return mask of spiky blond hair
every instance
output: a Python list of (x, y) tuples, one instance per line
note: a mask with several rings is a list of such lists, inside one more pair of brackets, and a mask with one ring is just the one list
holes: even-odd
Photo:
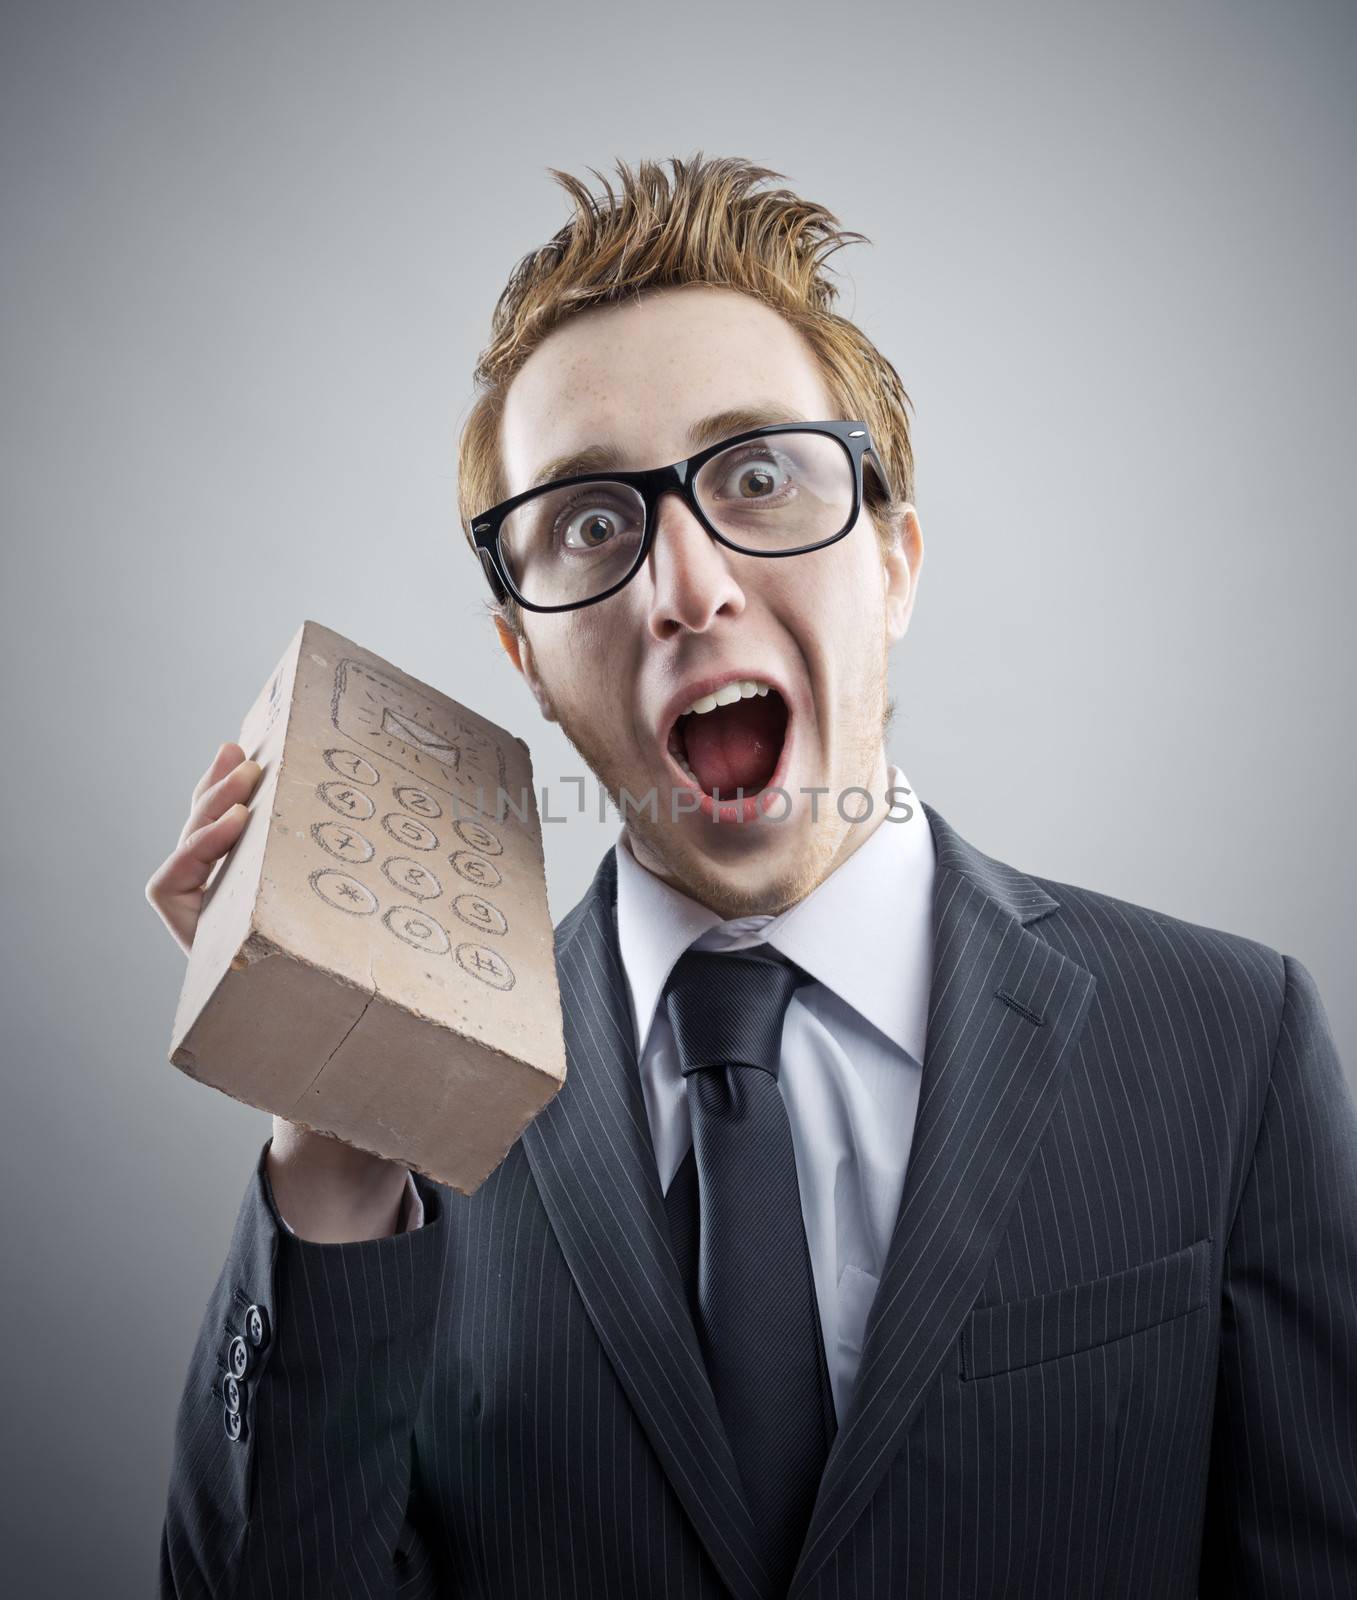
[[(468, 542), (471, 518), (508, 496), (498, 441), (506, 390), (529, 356), (562, 323), (585, 309), (636, 298), (648, 290), (699, 283), (744, 292), (777, 311), (805, 338), (819, 365), (830, 396), (844, 417), (866, 420), (895, 497), (888, 503), (868, 474), (867, 504), (883, 540), (914, 495), (914, 467), (908, 412), (912, 405), (894, 366), (855, 325), (831, 309), (839, 292), (825, 272), (827, 258), (848, 243), (869, 242), (864, 235), (842, 229), (830, 211), (785, 189), (759, 187), (785, 175), (735, 157), (707, 158), (699, 151), (690, 161), (671, 156), (667, 173), (659, 162), (642, 159), (635, 170), (618, 160), (619, 192), (593, 167), (604, 193), (596, 196), (573, 174), (547, 169), (574, 200), (575, 214), (549, 242), (521, 258), (495, 305), (489, 343), (479, 356), (473, 377), (477, 391), (459, 440), (458, 509)], [(515, 634), (521, 632), (521, 610), (511, 600), (496, 609)]]

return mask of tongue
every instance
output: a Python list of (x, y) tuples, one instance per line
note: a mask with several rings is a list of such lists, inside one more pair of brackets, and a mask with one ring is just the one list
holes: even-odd
[(702, 788), (709, 794), (719, 789), (722, 796), (733, 795), (738, 787), (748, 794), (756, 793), (768, 783), (775, 769), (785, 735), (786, 709), (780, 697), (770, 690), (769, 695), (745, 698), (701, 715), (689, 715), (682, 724), (687, 759)]

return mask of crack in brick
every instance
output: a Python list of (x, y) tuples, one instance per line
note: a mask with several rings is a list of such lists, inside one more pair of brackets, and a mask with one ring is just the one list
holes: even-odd
[(294, 1104), (294, 1110), (299, 1109), (306, 1097), (310, 1095), (322, 1075), (335, 1056), (362, 1021), (367, 1011), (378, 996), (375, 989), (367, 998), (358, 1016), (327, 1056)]

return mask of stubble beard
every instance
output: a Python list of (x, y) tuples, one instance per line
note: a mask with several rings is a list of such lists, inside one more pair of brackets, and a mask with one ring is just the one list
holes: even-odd
[[(626, 753), (595, 737), (593, 727), (583, 719), (567, 716), (557, 707), (558, 722), (562, 732), (601, 785), (625, 824), (633, 853), (642, 864), (672, 886), (719, 913), (723, 920), (742, 916), (777, 913), (800, 901), (819, 884), (854, 843), (850, 836), (859, 828), (871, 829), (882, 817), (886, 796), (873, 794), (873, 812), (862, 823), (848, 822), (839, 810), (840, 789), (832, 783), (828, 794), (790, 796), (805, 812), (805, 845), (791, 857), (772, 866), (748, 887), (730, 881), (698, 851), (675, 847), (675, 826), (670, 817), (669, 788), (655, 792), (652, 807), (649, 790), (629, 791), (625, 811), (622, 804)], [(851, 717), (845, 740), (843, 788), (859, 783), (868, 788), (895, 708), (888, 694), (889, 645), (886, 641), (858, 715)], [(844, 795), (843, 811), (854, 818), (865, 804), (860, 794)], [(784, 829), (792, 824), (771, 820), (757, 825)], [(812, 821), (808, 807), (814, 798), (817, 814)], [(737, 822), (707, 826), (744, 826)]]

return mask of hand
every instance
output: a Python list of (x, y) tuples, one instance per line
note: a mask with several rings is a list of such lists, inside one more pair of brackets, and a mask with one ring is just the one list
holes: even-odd
[(204, 887), (217, 862), (236, 844), (250, 815), (247, 805), (263, 769), (257, 762), (246, 758), (239, 743), (225, 742), (193, 791), (189, 811), (176, 847), (149, 880), (144, 893), (186, 955), (191, 949), (203, 902)]
[[(339, 1242), (391, 1235), (398, 1215), (406, 1168), (275, 1116), (266, 1167), (277, 1206), (299, 1237), (324, 1242)], [(235, 742), (224, 743), (194, 789), (178, 844), (146, 884), (146, 896), (186, 955), (191, 951), (201, 911), (206, 883), (217, 863), (238, 841), (249, 815), (248, 804), (263, 769)]]

